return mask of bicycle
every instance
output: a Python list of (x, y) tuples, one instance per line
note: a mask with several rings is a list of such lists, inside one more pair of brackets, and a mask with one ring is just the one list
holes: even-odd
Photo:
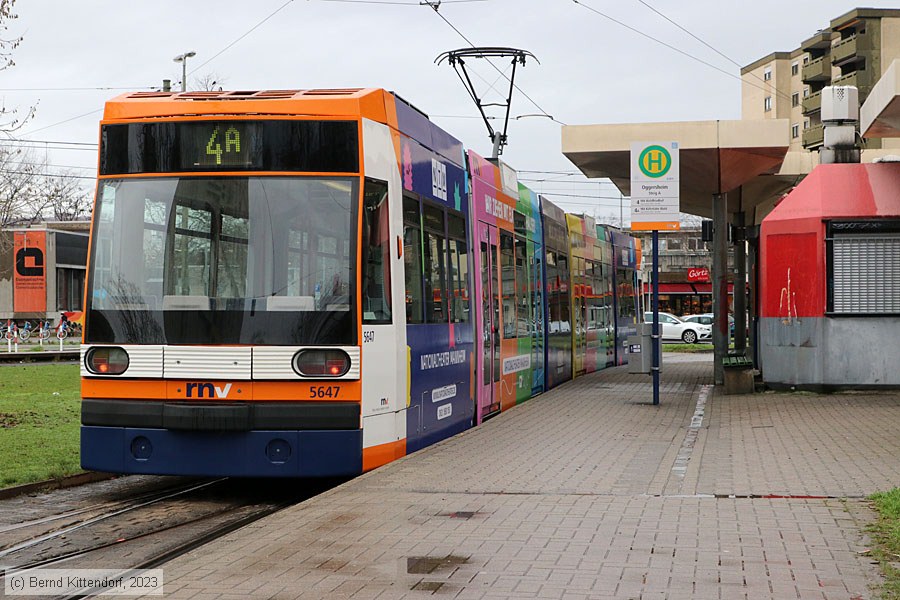
[(0, 334), (2, 334), (3, 338), (10, 341), (18, 339), (20, 333), (18, 325), (13, 320), (8, 320), (6, 325), (0, 328)]
[(22, 341), (27, 341), (33, 333), (39, 340), (44, 341), (48, 340), (50, 337), (50, 322), (48, 321), (40, 320), (37, 328), (31, 326), (31, 321), (26, 321), (25, 325), (19, 330), (19, 336)]

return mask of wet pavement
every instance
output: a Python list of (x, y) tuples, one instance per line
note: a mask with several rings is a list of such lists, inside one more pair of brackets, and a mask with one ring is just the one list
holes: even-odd
[(251, 525), (165, 565), (166, 598), (421, 598), (432, 595), (453, 598), (525, 598), (858, 599), (875, 597), (870, 586), (880, 583), (877, 567), (866, 556), (865, 524), (874, 518), (864, 497), (900, 483), (900, 393), (763, 393), (727, 397), (712, 385), (711, 354), (665, 356), (660, 406), (652, 406), (649, 376), (629, 375), (625, 366), (585, 376), (525, 403), (479, 427), (376, 470), (303, 503)]

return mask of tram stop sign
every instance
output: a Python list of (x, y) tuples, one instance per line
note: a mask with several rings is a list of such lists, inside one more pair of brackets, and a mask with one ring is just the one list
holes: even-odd
[(673, 140), (668, 142), (632, 142), (631, 147), (631, 222), (633, 231), (650, 231), (655, 230), (676, 231), (680, 229), (679, 144)]

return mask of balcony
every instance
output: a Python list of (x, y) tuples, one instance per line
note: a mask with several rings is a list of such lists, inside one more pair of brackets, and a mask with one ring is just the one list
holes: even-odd
[(821, 109), (821, 92), (815, 92), (802, 100), (802, 113), (805, 115), (817, 112)]
[(831, 62), (836, 65), (852, 62), (857, 56), (858, 50), (857, 35), (854, 35), (842, 40), (833, 46), (831, 50)]
[(803, 66), (802, 73), (802, 81), (805, 83), (820, 81), (828, 81), (831, 77), (831, 63), (825, 60), (825, 57), (820, 57)]
[(804, 130), (802, 136), (802, 143), (804, 148), (818, 147), (822, 145), (824, 141), (824, 125), (818, 124)]
[(873, 85), (868, 71), (857, 71), (835, 79), (832, 83), (833, 86), (855, 86), (859, 91), (859, 97), (861, 104), (872, 89)]

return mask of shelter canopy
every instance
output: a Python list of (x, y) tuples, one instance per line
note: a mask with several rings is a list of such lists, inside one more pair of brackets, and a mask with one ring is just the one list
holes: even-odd
[[(705, 121), (567, 126), (562, 127), (562, 150), (564, 155), (589, 178), (610, 178), (623, 194), (630, 196), (630, 151), (632, 142), (675, 141), (679, 142), (680, 178), (680, 211), (709, 218), (712, 213), (711, 195), (733, 191), (758, 176), (778, 173), (789, 146), (790, 124), (786, 119)], [(744, 197), (744, 203), (754, 200)], [(741, 209), (753, 208), (745, 205)]]

